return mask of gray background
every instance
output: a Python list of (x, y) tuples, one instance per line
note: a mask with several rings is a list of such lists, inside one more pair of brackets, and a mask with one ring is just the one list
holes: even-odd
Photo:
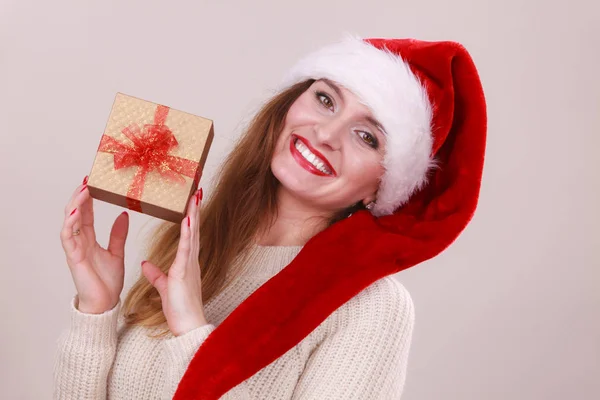
[[(1, 199), (0, 388), (2, 399), (50, 399), (54, 342), (68, 323), (68, 303), (75, 292), (59, 241), (63, 209), (72, 191), (89, 171), (116, 92), (122, 92), (215, 120), (216, 137), (202, 181), (206, 193), (210, 195), (211, 180), (243, 125), (300, 55), (339, 38), (344, 30), (371, 37), (411, 37), (428, 40), (456, 40), (468, 47), (480, 71), (489, 106), (489, 139), (480, 204), (475, 218), (460, 238), (441, 256), (396, 275), (412, 293), (416, 309), (416, 326), (403, 399), (600, 399), (599, 245), (600, 195), (598, 172), (600, 81), (597, 75), (600, 43), (598, 6), (591, 1), (375, 1), (184, 1), (15, 1), (0, 2), (0, 167), (2, 171)], [(126, 291), (139, 273), (146, 233), (156, 220), (133, 212), (126, 262)], [(97, 229), (102, 244), (106, 244), (110, 225), (121, 209), (105, 203), (96, 203)]]

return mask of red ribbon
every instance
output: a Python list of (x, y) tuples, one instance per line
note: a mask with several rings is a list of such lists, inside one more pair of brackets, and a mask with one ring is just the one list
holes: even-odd
[(98, 151), (114, 154), (114, 170), (135, 166), (139, 167), (129, 188), (127, 195), (127, 204), (129, 209), (141, 212), (141, 206), (140, 202), (147, 174), (152, 171), (157, 171), (163, 177), (171, 181), (185, 184), (184, 175), (195, 180), (198, 162), (170, 155), (169, 151), (178, 145), (177, 141), (171, 130), (164, 124), (169, 110), (166, 106), (158, 105), (154, 117), (154, 124), (145, 124), (142, 129), (137, 124), (132, 124), (122, 129), (122, 133), (126, 135), (133, 145), (120, 142), (111, 136), (103, 135), (99, 146)]

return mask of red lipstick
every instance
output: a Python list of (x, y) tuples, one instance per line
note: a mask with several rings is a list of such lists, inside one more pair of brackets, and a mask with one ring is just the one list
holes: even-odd
[[(321, 153), (314, 149), (306, 139), (292, 133), (290, 143), (290, 150), (293, 156), (298, 163), (304, 168), (308, 171), (316, 175), (323, 176), (337, 176), (337, 173), (325, 157)], [(303, 157), (301, 153), (296, 149), (295, 144), (295, 140), (300, 140), (309, 150), (323, 162), (329, 171), (331, 171), (331, 174), (327, 174), (323, 172), (318, 169), (311, 163)]]

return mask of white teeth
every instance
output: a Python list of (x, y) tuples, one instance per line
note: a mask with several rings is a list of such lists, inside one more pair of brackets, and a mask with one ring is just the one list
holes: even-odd
[(331, 172), (326, 168), (324, 163), (315, 155), (303, 144), (302, 144), (300, 140), (296, 140), (295, 145), (296, 148), (304, 158), (308, 161), (323, 173), (330, 174)]

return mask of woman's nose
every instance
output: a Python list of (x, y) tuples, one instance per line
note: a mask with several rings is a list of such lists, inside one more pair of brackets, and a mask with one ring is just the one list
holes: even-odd
[(344, 121), (340, 119), (335, 118), (327, 121), (324, 121), (316, 125), (315, 129), (316, 137), (318, 140), (318, 144), (330, 147), (333, 151), (339, 149), (345, 128), (346, 125)]

